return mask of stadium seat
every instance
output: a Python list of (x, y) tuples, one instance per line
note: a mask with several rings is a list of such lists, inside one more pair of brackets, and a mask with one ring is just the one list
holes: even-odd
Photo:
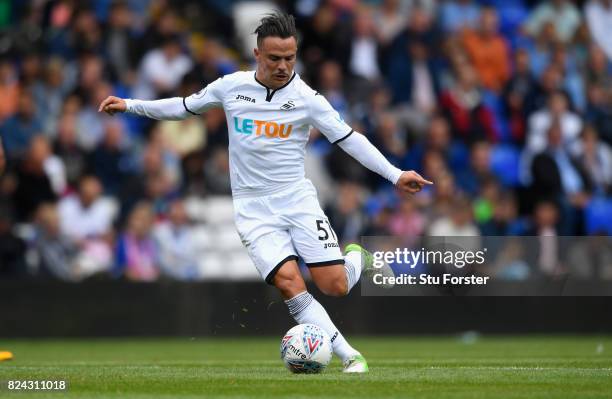
[(232, 252), (236, 251), (240, 251), (243, 247), (241, 240), (233, 224), (228, 224), (223, 225), (218, 227), (216, 235), (214, 239), (215, 244), (219, 250), (224, 251)]
[(202, 209), (204, 221), (215, 224), (222, 223), (233, 223), (234, 212), (232, 199), (227, 196), (220, 196), (216, 197), (210, 197), (205, 200)]
[(227, 278), (234, 280), (250, 280), (257, 281), (261, 279), (259, 273), (252, 262), (246, 251), (239, 251), (230, 254), (226, 271)]
[(192, 229), (192, 235), (198, 249), (204, 252), (215, 248), (215, 229), (203, 224), (199, 224)]
[(597, 198), (590, 201), (590, 202), (585, 209), (585, 222), (588, 235), (589, 234), (596, 234), (604, 232), (612, 236), (612, 199), (601, 198)]
[(507, 144), (500, 144), (492, 147), (491, 162), (491, 168), (502, 184), (508, 187), (516, 187), (519, 183), (519, 171), (520, 151), (515, 146)]
[(227, 279), (225, 267), (227, 264), (227, 259), (221, 254), (214, 252), (208, 252), (210, 253), (203, 254), (199, 264), (199, 274), (202, 279), (211, 280), (218, 280)]

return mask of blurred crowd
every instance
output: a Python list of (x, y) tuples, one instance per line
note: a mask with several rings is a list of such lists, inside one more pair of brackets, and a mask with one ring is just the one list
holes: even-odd
[(106, 95), (144, 99), (190, 95), (224, 74), (254, 67), (252, 32), (261, 14), (276, 8), (295, 14), (300, 34), (297, 73), (330, 101), (348, 123), (371, 140), (397, 167), (416, 170), (436, 184), (415, 196), (400, 197), (389, 183), (368, 171), (313, 129), (306, 161), (307, 175), (315, 184), (328, 217), (343, 244), (365, 235), (391, 235), (411, 240), (415, 236), (512, 235), (559, 236), (612, 234), (612, 0), (569, 1), (489, 0), (309, 0), (266, 2), (139, 0), (0, 0), (0, 136), (8, 165), (0, 180), (0, 277), (48, 276), (75, 281), (95, 274), (148, 282), (164, 276), (183, 280), (198, 279), (199, 254), (189, 230), (194, 227), (184, 199), (230, 196), (227, 129), (222, 109), (180, 122), (157, 122), (125, 114), (112, 117), (96, 112)]

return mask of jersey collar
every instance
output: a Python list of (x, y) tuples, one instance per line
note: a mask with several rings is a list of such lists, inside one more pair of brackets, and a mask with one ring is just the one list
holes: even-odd
[(290, 84), (296, 76), (296, 72), (294, 71), (292, 76), (291, 77), (285, 84), (280, 87), (276, 89), (272, 89), (267, 86), (256, 78), (256, 70), (254, 73), (254, 78), (256, 82), (262, 86), (267, 89), (266, 101), (269, 102), (271, 101), (274, 94), (278, 91), (284, 88)]

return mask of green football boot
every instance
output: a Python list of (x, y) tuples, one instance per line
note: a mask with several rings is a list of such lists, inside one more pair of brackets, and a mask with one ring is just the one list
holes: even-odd
[(358, 354), (346, 360), (343, 364), (343, 373), (368, 373), (369, 369), (366, 359), (360, 354)]

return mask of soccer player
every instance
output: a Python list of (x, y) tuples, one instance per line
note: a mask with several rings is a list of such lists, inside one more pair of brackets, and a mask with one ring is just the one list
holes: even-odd
[(317, 287), (326, 295), (345, 296), (359, 280), (362, 269), (372, 269), (371, 255), (357, 244), (349, 244), (343, 257), (336, 236), (318, 202), (316, 190), (304, 174), (304, 155), (311, 125), (315, 127), (331, 142), (339, 146), (366, 167), (386, 178), (403, 192), (414, 193), (431, 183), (413, 171), (403, 171), (390, 164), (365, 136), (353, 131), (341, 118), (324, 97), (304, 83), (294, 71), (297, 52), (297, 33), (293, 16), (281, 13), (265, 16), (256, 30), (258, 47), (253, 50), (258, 65), (256, 71), (241, 71), (220, 78), (191, 96), (148, 101), (107, 97), (98, 109), (108, 113), (127, 112), (160, 120), (180, 120), (216, 107), (223, 107), (228, 122), (230, 173), (236, 228), (253, 262), (264, 280), (278, 288), (295, 320), (299, 323), (311, 323), (321, 327), (331, 336), (334, 353), (341, 358), (345, 372), (359, 373), (369, 371), (364, 357), (352, 347), (338, 330), (321, 304), (308, 291), (297, 264), (298, 256), (304, 260)]

